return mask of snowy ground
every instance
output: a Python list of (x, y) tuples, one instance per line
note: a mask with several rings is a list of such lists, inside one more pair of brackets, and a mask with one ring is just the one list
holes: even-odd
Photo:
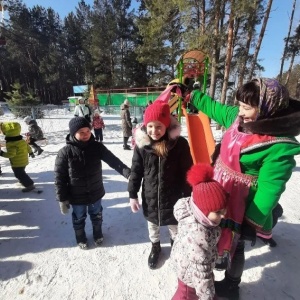
[[(54, 114), (49, 114), (46, 119), (38, 120), (48, 139), (42, 155), (30, 160), (27, 170), (38, 186), (43, 189), (43, 193), (39, 195), (35, 193), (23, 194), (17, 185), (7, 159), (0, 158), (3, 174), (0, 178), (0, 299), (54, 299), (149, 300), (167, 300), (171, 298), (176, 288), (177, 281), (169, 262), (170, 246), (166, 227), (162, 231), (162, 250), (161, 261), (157, 270), (150, 270), (147, 265), (147, 260), (150, 250), (146, 224), (141, 212), (133, 215), (128, 204), (127, 180), (103, 163), (104, 184), (107, 192), (103, 199), (104, 215), (104, 241), (102, 247), (96, 249), (92, 243), (92, 233), (89, 219), (86, 227), (91, 248), (86, 252), (76, 247), (70, 214), (61, 216), (58, 204), (55, 200), (53, 168), (57, 152), (64, 144), (64, 140), (68, 130), (68, 121), (72, 116), (66, 111), (58, 111)], [(284, 208), (284, 215), (275, 229), (274, 236), (279, 245), (272, 249), (258, 241), (254, 249), (247, 245), (245, 270), (241, 287), (241, 300), (264, 299), (269, 300), (300, 299), (299, 271), (300, 267), (300, 225), (299, 201), (300, 189), (300, 157), (297, 157), (297, 165), (282, 197), (281, 202)], [(122, 139), (119, 116), (103, 115), (106, 126), (104, 133), (104, 144), (130, 167), (132, 151), (123, 151), (122, 146)], [(6, 113), (0, 121), (9, 120), (14, 117)], [(223, 278), (223, 272), (216, 272), (216, 279)], [(25, 133), (26, 125), (19, 119)]]

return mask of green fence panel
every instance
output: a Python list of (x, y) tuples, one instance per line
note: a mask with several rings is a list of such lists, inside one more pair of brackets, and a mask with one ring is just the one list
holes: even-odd
[(157, 98), (160, 94), (160, 92), (153, 92), (151, 93), (143, 93), (139, 94), (131, 93), (123, 93), (97, 94), (97, 97), (99, 101), (99, 105), (102, 106), (108, 105), (115, 106), (121, 105), (124, 101), (126, 98), (130, 102), (132, 106), (145, 107), (151, 99), (151, 101), (153, 101), (157, 99)]
[(108, 97), (109, 99), (109, 94), (97, 94), (98, 101), (100, 106), (104, 106), (108, 104), (109, 100)]

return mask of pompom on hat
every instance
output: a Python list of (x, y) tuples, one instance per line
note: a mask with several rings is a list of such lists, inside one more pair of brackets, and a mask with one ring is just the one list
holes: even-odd
[(193, 200), (196, 205), (202, 212), (206, 217), (211, 212), (218, 211), (223, 209), (227, 207), (228, 194), (224, 189), (221, 184), (213, 179), (214, 172), (212, 167), (208, 164), (201, 163), (193, 165), (187, 174), (187, 179), (188, 183), (192, 186), (193, 194)]
[(155, 101), (155, 102), (147, 107), (144, 114), (144, 124), (146, 125), (150, 122), (156, 121), (160, 121), (162, 123), (167, 127), (169, 127), (171, 120), (170, 112), (170, 108), (168, 104), (160, 101)]
[(69, 127), (70, 135), (73, 136), (74, 136), (79, 129), (87, 127), (91, 129), (90, 123), (83, 117), (74, 117), (76, 118), (72, 118), (69, 123)]

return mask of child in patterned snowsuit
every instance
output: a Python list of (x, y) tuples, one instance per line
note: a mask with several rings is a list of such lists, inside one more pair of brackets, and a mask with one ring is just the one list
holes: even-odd
[(218, 225), (226, 212), (227, 201), (228, 195), (221, 185), (213, 179), (213, 168), (208, 164), (197, 164), (192, 167), (187, 174), (187, 180), (193, 188), (192, 197), (180, 199), (174, 206), (174, 215), (178, 222), (178, 233), (175, 239), (171, 254), (171, 258), (174, 265), (178, 279), (178, 288), (172, 300), (213, 300), (215, 295), (213, 270), (217, 259), (217, 243), (220, 237), (221, 229)]

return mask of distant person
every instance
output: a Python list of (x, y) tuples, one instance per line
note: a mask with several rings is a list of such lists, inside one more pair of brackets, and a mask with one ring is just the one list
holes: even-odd
[(33, 180), (28, 175), (25, 170), (26, 166), (29, 164), (28, 155), (34, 157), (31, 147), (26, 143), (21, 134), (21, 125), (17, 122), (4, 122), (0, 124), (0, 131), (5, 135), (6, 145), (6, 152), (2, 151), (0, 145), (0, 156), (4, 157), (9, 159), (11, 166), (15, 176), (24, 187), (21, 192), (27, 192), (31, 191), (35, 188)]
[(120, 113), (122, 124), (121, 123), (122, 128), (123, 138), (123, 149), (126, 150), (131, 150), (131, 148), (128, 144), (129, 137), (133, 136), (132, 135), (132, 129), (133, 127), (131, 121), (130, 113), (129, 109), (130, 103), (126, 98), (121, 106), (121, 110)]
[(173, 209), (175, 204), (179, 198), (190, 196), (191, 192), (191, 188), (186, 181), (186, 174), (193, 163), (188, 142), (184, 137), (180, 136), (180, 124), (175, 118), (171, 117), (169, 105), (156, 101), (146, 109), (144, 117), (144, 126), (137, 129), (135, 137), (136, 144), (132, 158), (131, 175), (129, 181), (128, 188), (130, 200), (131, 210), (136, 213), (140, 207), (138, 199), (138, 192), (142, 186), (141, 196), (143, 212), (148, 224), (149, 236), (152, 246), (148, 261), (148, 267), (154, 270), (157, 266), (161, 250), (160, 239), (160, 226), (168, 226), (171, 239), (171, 246), (177, 233), (177, 222), (173, 214)]
[(84, 117), (87, 121), (91, 123), (91, 118), (92, 114), (91, 110), (89, 106), (85, 104), (85, 99), (83, 97), (79, 97), (78, 99), (78, 103), (80, 103), (75, 107), (74, 114), (75, 117)]
[(94, 129), (95, 139), (98, 143), (98, 141), (103, 142), (103, 129), (105, 129), (105, 126), (103, 118), (100, 115), (100, 111), (96, 109), (94, 112), (92, 122), (92, 128)]
[(105, 194), (102, 175), (102, 160), (115, 170), (126, 178), (130, 176), (130, 169), (102, 144), (96, 142), (91, 132), (91, 125), (84, 117), (75, 117), (69, 121), (69, 128), (70, 132), (66, 138), (67, 145), (60, 149), (55, 160), (55, 178), (56, 196), (59, 203), (62, 214), (68, 213), (71, 204), (73, 210), (72, 215), (73, 226), (77, 243), (82, 250), (88, 249), (88, 245), (85, 230), (85, 224), (88, 211), (93, 228), (93, 236), (95, 245), (100, 246), (103, 240), (102, 225), (103, 218), (101, 200)]
[(220, 149), (220, 153), (215, 163), (215, 173), (214, 177), (225, 189), (230, 195), (228, 202), (228, 209), (225, 218), (221, 223), (222, 232), (218, 247), (220, 259), (217, 264), (219, 269), (226, 269), (224, 280), (215, 282), (216, 294), (220, 297), (239, 299), (239, 285), (241, 281), (245, 262), (245, 240), (251, 241), (251, 246), (255, 244), (257, 235), (274, 246), (272, 238), (273, 216), (272, 212), (277, 205), (296, 164), (294, 156), (300, 154), (300, 145), (295, 136), (300, 134), (300, 102), (290, 98), (288, 90), (275, 79), (265, 78), (256, 78), (240, 86), (236, 93), (236, 99), (240, 105), (236, 106), (226, 105), (214, 100), (199, 90), (193, 90), (191, 97), (191, 103), (198, 109), (227, 129), (223, 137)]
[(173, 245), (171, 255), (171, 260), (174, 266), (178, 280), (178, 288), (172, 300), (192, 299), (211, 300), (215, 300), (214, 276), (213, 272), (218, 255), (217, 244), (221, 234), (221, 229), (219, 226), (221, 219), (225, 217), (228, 196), (222, 185), (213, 179), (213, 168), (208, 164), (196, 164), (187, 172), (187, 180), (192, 187), (193, 191), (191, 197), (178, 200), (174, 207), (174, 215), (178, 222), (178, 232)]
[(28, 125), (28, 132), (25, 134), (28, 142), (29, 144), (35, 150), (32, 152), (36, 153), (37, 151), (37, 155), (39, 155), (44, 151), (41, 147), (36, 144), (36, 141), (44, 139), (43, 131), (42, 130), (37, 124), (36, 120), (33, 119), (29, 116), (28, 116), (24, 118), (24, 122)]
[(135, 134), (137, 129), (139, 125), (138, 126), (138, 121), (136, 117), (135, 116), (132, 120), (133, 129), (132, 130), (132, 136), (131, 143), (133, 149), (135, 146)]

